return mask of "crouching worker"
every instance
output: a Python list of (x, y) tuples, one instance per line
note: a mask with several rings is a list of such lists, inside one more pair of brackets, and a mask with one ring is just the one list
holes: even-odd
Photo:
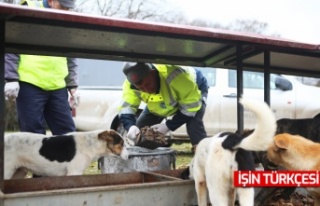
[[(127, 137), (133, 141), (140, 132), (140, 129), (146, 126), (150, 126), (155, 131), (165, 134), (170, 131), (174, 131), (185, 123), (187, 131), (193, 146), (197, 145), (199, 141), (208, 136), (207, 135), (204, 127), (203, 118), (205, 112), (208, 89), (207, 81), (200, 70), (190, 67), (170, 65), (164, 65), (144, 63), (130, 63), (128, 62), (124, 64), (123, 71), (127, 78), (123, 85), (123, 102), (121, 106), (119, 117), (122, 124), (127, 132)], [(138, 118), (136, 118), (136, 113), (141, 102), (145, 102), (146, 106)], [(172, 118), (162, 123), (163, 119), (172, 115)]]

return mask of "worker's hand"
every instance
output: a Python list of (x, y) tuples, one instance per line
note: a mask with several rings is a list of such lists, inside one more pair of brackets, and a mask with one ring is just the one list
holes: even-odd
[(74, 108), (79, 106), (80, 102), (80, 95), (78, 91), (76, 90), (78, 89), (73, 88), (75, 89), (70, 89), (69, 91), (70, 95), (69, 104), (71, 108)]
[(167, 124), (163, 123), (161, 124), (157, 124), (150, 127), (150, 129), (151, 127), (154, 131), (159, 132), (165, 135), (166, 134), (171, 130), (165, 125)]
[(127, 137), (132, 140), (135, 140), (137, 136), (140, 132), (140, 129), (136, 126), (134, 125), (130, 127), (127, 133)]
[(18, 96), (19, 91), (20, 87), (18, 82), (17, 81), (15, 82), (7, 82), (5, 85), (5, 86), (4, 90), (6, 99), (15, 100)]

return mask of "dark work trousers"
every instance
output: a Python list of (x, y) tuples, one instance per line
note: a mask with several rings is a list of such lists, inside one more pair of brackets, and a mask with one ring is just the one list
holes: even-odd
[[(187, 134), (188, 134), (192, 145), (195, 145), (199, 143), (202, 139), (207, 137), (207, 133), (206, 133), (203, 121), (203, 117), (205, 112), (206, 104), (203, 102), (201, 109), (196, 113), (195, 117), (190, 120), (190, 121), (186, 123)], [(146, 126), (150, 126), (161, 123), (164, 118), (151, 113), (146, 107), (143, 111), (138, 118), (136, 123), (138, 128), (142, 128)]]
[(76, 130), (74, 122), (72, 118), (70, 107), (68, 101), (68, 93), (67, 88), (60, 89), (52, 91), (45, 91), (29, 83), (19, 82), (20, 88), (18, 96), (16, 100), (18, 117), (20, 129), (20, 131), (25, 132), (30, 132), (44, 134), (46, 133), (46, 122), (53, 135), (59, 135), (74, 131)]

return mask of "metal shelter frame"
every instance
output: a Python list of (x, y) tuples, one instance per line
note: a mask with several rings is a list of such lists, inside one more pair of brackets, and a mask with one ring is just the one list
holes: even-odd
[[(320, 46), (281, 38), (276, 38), (268, 36), (197, 27), (185, 26), (161, 23), (155, 23), (88, 15), (72, 12), (68, 12), (56, 10), (32, 8), (0, 3), (0, 84), (4, 86), (4, 53), (40, 54), (45, 55), (125, 61), (138, 61), (170, 64), (237, 69), (238, 94), (243, 94), (242, 72), (245, 67), (252, 70), (265, 72), (265, 101), (270, 103), (269, 82), (271, 72), (320, 77)], [(0, 190), (4, 191), (5, 187), (3, 178), (4, 168), (4, 100), (3, 90), (0, 90)], [(243, 129), (242, 107), (238, 103), (238, 129)]]

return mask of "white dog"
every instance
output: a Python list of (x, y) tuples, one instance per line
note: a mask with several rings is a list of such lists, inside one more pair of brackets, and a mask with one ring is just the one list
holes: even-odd
[(215, 206), (221, 206), (234, 205), (236, 195), (235, 191), (237, 192), (240, 205), (243, 206), (254, 206), (254, 188), (234, 188), (233, 183), (233, 172), (236, 170), (254, 170), (254, 164), (251, 152), (245, 150), (258, 151), (265, 151), (272, 142), (276, 129), (276, 120), (273, 113), (267, 104), (261, 101), (251, 100), (242, 98), (240, 102), (247, 109), (253, 112), (256, 116), (257, 122), (255, 130), (247, 137), (228, 132), (220, 133), (210, 138), (203, 139), (197, 146), (195, 154), (189, 168), (190, 178), (194, 178), (198, 201), (198, 206), (207, 206), (207, 190), (208, 188), (211, 204)]
[(62, 135), (53, 136), (49, 137), (45, 135), (25, 132), (11, 133), (5, 136), (5, 149), (4, 153), (5, 157), (4, 162), (4, 179), (17, 178), (23, 178), (27, 171), (30, 171), (34, 174), (42, 176), (82, 175), (85, 169), (89, 166), (92, 161), (97, 159), (102, 156), (109, 155), (119, 155), (124, 159), (128, 159), (128, 152), (124, 146), (124, 140), (118, 133), (112, 130), (97, 130), (99, 131), (81, 132), (74, 132)]

